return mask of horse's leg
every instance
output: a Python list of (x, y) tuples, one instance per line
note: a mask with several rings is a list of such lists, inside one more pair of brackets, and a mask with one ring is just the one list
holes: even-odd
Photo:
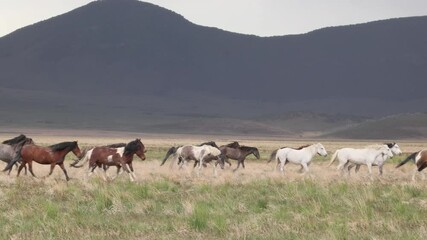
[(29, 161), (28, 163), (29, 167), (29, 171), (32, 175), (33, 177), (37, 178), (33, 172), (32, 169), (32, 161)]
[(348, 162), (344, 165), (344, 168), (343, 166), (344, 171), (347, 171), (347, 177), (350, 177), (350, 171), (352, 169), (348, 167), (354, 163)]
[(181, 162), (178, 163), (179, 169), (180, 171), (186, 163), (188, 161), (181, 159)]
[(303, 173), (305, 177), (306, 174), (310, 174), (309, 169), (307, 163), (301, 163), (301, 165), (304, 169), (304, 173)]
[(214, 177), (217, 177), (217, 168), (216, 170), (217, 166), (218, 165), (209, 163), (209, 166), (210, 164), (213, 168), (213, 171)]
[(286, 158), (284, 161), (280, 160), (280, 170), (283, 175), (284, 173), (284, 167), (286, 163)]
[(22, 162), (18, 169), (17, 178), (19, 176), (21, 171), (24, 167), (26, 163), (27, 162)]
[(105, 167), (105, 165), (99, 166), (98, 164), (98, 168), (101, 168), (102, 174), (102, 176), (103, 180), (107, 182), (108, 180), (108, 178), (107, 171), (109, 167)]
[[(20, 165), (17, 163), (15, 163), (16, 170), (17, 168), (18, 170)], [(13, 168), (10, 168), (8, 172), (8, 174), (9, 176)], [(22, 165), (22, 162), (21, 163)]]
[(135, 180), (136, 178), (136, 174), (135, 176), (134, 169), (131, 161), (128, 165), (129, 169), (130, 167), (131, 173), (133, 176)]
[(372, 173), (372, 163), (367, 163), (368, 170), (370, 179), (373, 180)]
[[(19, 165), (17, 161), (15, 164), (16, 169), (19, 169)], [(27, 169), (25, 165), (24, 167), (25, 175), (27, 175)], [(8, 171), (8, 174), (9, 176), (12, 170), (12, 168)]]
[(245, 168), (244, 160), (245, 160), (244, 158), (241, 162), (243, 168)]
[(60, 167), (63, 171), (66, 177), (66, 180), (69, 181), (70, 179), (64, 166), (64, 163), (63, 162), (59, 164)]
[(88, 173), (88, 177), (90, 177), (94, 172), (97, 167), (97, 165), (89, 164)]
[(382, 176), (383, 172), (383, 164), (385, 163), (381, 163), (381, 165), (380, 163), (378, 167), (379, 169), (379, 175)]
[(202, 157), (199, 161), (199, 165), (197, 173), (197, 177), (201, 176), (200, 175), (200, 173), (203, 167), (204, 161), (204, 157)]
[(229, 158), (225, 157), (224, 160), (224, 162), (228, 163), (231, 168), (232, 163), (231, 165), (231, 162), (229, 160)]
[(117, 165), (116, 168), (117, 166), (116, 176), (111, 179), (113, 180), (119, 176), (120, 173), (121, 175), (120, 171), (121, 169), (121, 165)]
[(127, 172), (130, 178), (131, 183), (132, 182), (136, 180), (135, 179), (134, 180), (132, 174), (131, 176), (130, 170), (129, 170), (127, 165), (126, 163), (122, 163), (121, 165), (123, 169), (123, 170)]
[(337, 166), (337, 170), (340, 170), (341, 171), (341, 175), (343, 178), (344, 174), (345, 169), (344, 171), (345, 166), (347, 163), (347, 161), (343, 162), (345, 161), (340, 161), (339, 165)]
[(52, 174), (54, 169), (56, 165), (56, 163), (51, 163), (50, 171), (48, 175), (49, 176)]
[(238, 170), (241, 164), (241, 162), (239, 159), (238, 162), (237, 167), (232, 171), (234, 172)]
[(356, 165), (355, 172), (356, 174), (360, 169), (361, 165)]
[(420, 173), (422, 176), (422, 180), (425, 180), (426, 179), (425, 174), (422, 170)]

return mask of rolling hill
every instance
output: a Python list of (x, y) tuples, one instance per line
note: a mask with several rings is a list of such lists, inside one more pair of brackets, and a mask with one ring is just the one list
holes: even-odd
[[(178, 14), (155, 5), (134, 0), (100, 0), (53, 18), (22, 28), (0, 39), (0, 112), (5, 116), (0, 121), (1, 126), (18, 125), (29, 126), (99, 128), (134, 130), (156, 129), (164, 131), (191, 131), (185, 125), (192, 126), (205, 117), (216, 119), (230, 131), (253, 132), (235, 126), (237, 120), (259, 133), (269, 134), (273, 129), (282, 133), (317, 132), (343, 127), (341, 123), (330, 121), (341, 116), (383, 117), (392, 114), (424, 111), (427, 99), (424, 94), (427, 84), (427, 17), (416, 17), (386, 20), (348, 26), (326, 28), (299, 35), (271, 37), (261, 37), (233, 33), (214, 28), (200, 26), (190, 22)], [(313, 112), (339, 116), (313, 120), (324, 123), (311, 127), (312, 120), (286, 124), (277, 122), (276, 116), (271, 120), (259, 118), (288, 112)], [(343, 122), (359, 123), (356, 117)]]

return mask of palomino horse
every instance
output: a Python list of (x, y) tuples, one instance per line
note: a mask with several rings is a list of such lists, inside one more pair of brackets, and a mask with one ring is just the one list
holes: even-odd
[(22, 163), (19, 167), (17, 177), (19, 175), (23, 167), (27, 164), (29, 165), (29, 170), (32, 176), (36, 177), (32, 170), (32, 161), (42, 164), (50, 164), (51, 166), (49, 176), (53, 173), (53, 170), (56, 165), (60, 166), (64, 173), (67, 181), (70, 179), (65, 168), (63, 163), (66, 155), (71, 151), (75, 155), (80, 158), (81, 152), (76, 140), (72, 142), (64, 142), (49, 146), (50, 147), (43, 147), (35, 145), (25, 145), (18, 149), (18, 154), (8, 165), (3, 171), (7, 171), (17, 162), (21, 159)]
[[(379, 166), (379, 170), (381, 176), (383, 172), (383, 166), (386, 160), (388, 160), (389, 156), (388, 155), (384, 155), (382, 156), (377, 156), (377, 158), (373, 164), (373, 166)], [(393, 155), (398, 155), (402, 154), (402, 152), (398, 144), (394, 142), (395, 143), (384, 143), (384, 146), (387, 146), (391, 151)], [(350, 172), (351, 168), (355, 166), (356, 166), (355, 170), (356, 174), (359, 170), (361, 165), (360, 164), (350, 163), (349, 163), (347, 169), (348, 167), (348, 172)], [(379, 146), (381, 145), (374, 145), (365, 147), (366, 148), (370, 148)]]
[[(373, 146), (369, 148), (359, 149), (349, 148), (345, 148), (339, 149), (334, 153), (328, 166), (332, 165), (336, 158), (340, 162), (337, 168), (339, 171), (340, 169), (343, 176), (345, 168), (349, 163), (353, 163), (357, 165), (367, 165), (368, 169), (369, 175), (372, 179), (372, 165), (378, 165), (379, 167), (380, 174), (382, 174), (382, 166), (384, 163), (384, 158), (392, 157), (393, 155), (390, 149), (387, 145), (376, 145), (378, 146)], [(348, 174), (349, 172), (348, 168), (347, 170)]]
[[(141, 160), (145, 160), (145, 154), (146, 150), (144, 145), (139, 138), (125, 145), (125, 147), (119, 147), (123, 144), (118, 144), (93, 148), (86, 152), (81, 162), (77, 161), (70, 165), (77, 168), (82, 166), (89, 160), (89, 175), (91, 175), (97, 167), (102, 168), (100, 167), (104, 166), (104, 179), (106, 180), (106, 166), (117, 166), (117, 176), (122, 168), (128, 173), (131, 181), (135, 181), (136, 177), (133, 167), (132, 163), (135, 153)], [(80, 163), (80, 165), (76, 164)]]
[[(191, 160), (197, 161), (199, 166), (198, 169), (197, 174), (199, 177), (202, 166), (207, 163), (211, 163), (211, 161), (216, 159), (222, 169), (224, 168), (224, 164), (223, 159), (220, 155), (221, 155), (221, 151), (216, 147), (211, 146), (213, 145), (205, 145), (197, 146), (187, 145), (185, 146), (175, 147), (171, 147), (168, 151), (166, 155), (161, 164), (161, 167), (169, 157), (169, 156), (173, 155), (174, 162), (179, 160), (180, 168), (184, 165)], [(216, 175), (216, 165), (212, 167), (214, 167), (214, 175)]]
[(419, 172), (422, 174), (422, 180), (426, 179), (425, 178), (425, 176), (424, 172), (422, 172), (423, 169), (427, 167), (427, 149), (426, 149), (413, 153), (410, 155), (404, 160), (397, 165), (396, 168), (398, 168), (406, 163), (411, 160), (416, 164), (416, 167), (413, 172), (412, 176), (412, 180), (415, 181), (416, 180), (415, 177), (416, 173)]
[(245, 146), (241, 146), (238, 142), (234, 142), (229, 144), (218, 147), (221, 151), (223, 159), (224, 157), (224, 162), (228, 163), (231, 166), (229, 159), (237, 160), (238, 162), (237, 167), (232, 171), (236, 171), (242, 164), (243, 169), (245, 166), (244, 162), (247, 156), (251, 154), (252, 154), (258, 159), (260, 159), (260, 155), (258, 149), (254, 147)]
[[(17, 151), (21, 146), (29, 144), (34, 144), (33, 140), (31, 138), (27, 138), (25, 135), (21, 134), (21, 135), (11, 139), (3, 141), (0, 145), (0, 160), (5, 162), (8, 163), (14, 159), (17, 154)], [(12, 169), (13, 168), (10, 168), (8, 174), (9, 175)], [(18, 163), (15, 163), (15, 166), (18, 166)], [(25, 168), (25, 174), (26, 172), (26, 166)]]
[(278, 166), (280, 163), (280, 170), (283, 174), (285, 165), (289, 162), (295, 164), (301, 165), (301, 169), (304, 169), (304, 174), (309, 172), (308, 166), (309, 166), (314, 155), (318, 154), (321, 156), (327, 156), (327, 151), (321, 143), (317, 143), (315, 144), (302, 146), (296, 149), (292, 148), (286, 147), (276, 150), (272, 153), (268, 162), (273, 161), (271, 160), (276, 159)]

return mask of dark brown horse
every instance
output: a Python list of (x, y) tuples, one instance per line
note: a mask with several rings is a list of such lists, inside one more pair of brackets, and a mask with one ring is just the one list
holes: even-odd
[(130, 142), (123, 147), (119, 147), (123, 144), (118, 144), (106, 146), (98, 147), (91, 149), (87, 152), (81, 162), (79, 160), (70, 165), (77, 168), (82, 167), (86, 161), (89, 161), (89, 174), (92, 174), (97, 167), (101, 168), (102, 166), (104, 169), (104, 175), (109, 166), (117, 166), (117, 176), (122, 168), (129, 174), (131, 181), (135, 181), (135, 176), (133, 167), (132, 163), (133, 159), (133, 155), (137, 155), (141, 160), (145, 160), (145, 154), (146, 150), (139, 138), (135, 140)]
[(245, 146), (241, 146), (238, 142), (234, 142), (229, 144), (221, 146), (218, 148), (220, 149), (222, 154), (220, 155), (224, 158), (224, 162), (226, 162), (231, 166), (229, 159), (237, 160), (238, 162), (237, 167), (232, 171), (236, 171), (242, 164), (243, 169), (245, 166), (244, 162), (247, 156), (251, 154), (252, 154), (258, 159), (260, 159), (260, 155), (258, 149), (254, 147)]
[(3, 171), (9, 170), (14, 164), (20, 160), (23, 161), (19, 167), (17, 176), (19, 176), (22, 169), (28, 164), (30, 173), (35, 177), (36, 177), (32, 170), (32, 161), (42, 164), (51, 165), (49, 176), (53, 173), (53, 170), (56, 165), (60, 166), (64, 173), (67, 181), (70, 179), (65, 168), (63, 163), (66, 155), (71, 152), (78, 157), (82, 155), (76, 140), (72, 142), (64, 142), (49, 146), (50, 147), (43, 147), (35, 145), (25, 145), (20, 148), (17, 155), (8, 165)]

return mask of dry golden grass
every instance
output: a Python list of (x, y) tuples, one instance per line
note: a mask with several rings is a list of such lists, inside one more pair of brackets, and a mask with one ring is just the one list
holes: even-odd
[[(125, 172), (113, 181), (105, 182), (95, 174), (88, 178), (86, 167), (75, 169), (68, 166), (74, 156), (68, 155), (66, 168), (72, 180), (68, 182), (58, 166), (51, 177), (45, 178), (49, 170), (48, 166), (33, 164), (34, 171), (39, 178), (27, 176), (16, 177), (16, 170), (12, 171), (12, 175), (0, 174), (0, 223), (2, 239), (233, 239), (345, 239), (349, 238), (366, 239), (425, 239), (427, 235), (427, 186), (424, 181), (412, 182), (410, 178), (413, 164), (409, 163), (401, 168), (393, 168), (401, 158), (389, 160), (384, 169), (384, 176), (378, 177), (377, 168), (373, 168), (375, 179), (370, 180), (365, 167), (357, 174), (343, 178), (336, 169), (336, 165), (328, 167), (330, 155), (326, 158), (316, 157), (310, 167), (311, 176), (298, 173), (299, 166), (288, 165), (283, 175), (275, 169), (275, 162), (265, 163), (271, 151), (283, 146), (293, 147), (321, 141), (330, 153), (341, 147), (361, 147), (383, 141), (305, 140), (286, 140), (262, 137), (137, 134), (93, 131), (26, 130), (22, 132), (35, 139), (37, 144), (47, 145), (63, 141), (78, 140), (82, 147), (129, 141), (139, 137), (148, 149), (146, 162), (135, 157), (134, 164), (138, 182), (132, 184)], [(218, 169), (218, 176), (214, 178), (211, 166), (203, 169), (199, 178), (191, 165), (181, 170), (170, 160), (160, 168), (160, 162), (168, 148), (175, 145), (194, 144), (214, 139), (219, 145), (236, 140), (245, 145), (258, 147), (261, 154), (261, 161), (252, 156), (246, 160), (246, 168), (233, 173), (236, 161), (231, 168), (226, 166), (224, 170)], [(407, 153), (427, 147), (422, 141), (398, 141), (402, 150)], [(16, 136), (17, 132), (0, 133), (0, 141)], [(109, 176), (114, 176), (115, 168), (108, 170)]]

